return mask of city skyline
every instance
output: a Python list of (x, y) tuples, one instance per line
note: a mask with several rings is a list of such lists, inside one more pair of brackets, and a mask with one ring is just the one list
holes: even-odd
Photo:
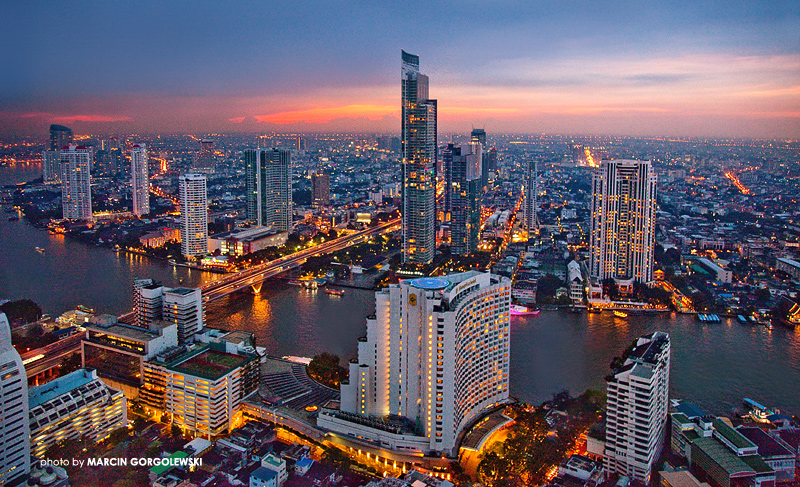
[[(69, 7), (5, 6), (7, 44), (20, 47), (5, 53), (5, 64), (17, 67), (3, 80), (0, 114), (5, 135), (37, 134), (49, 123), (72, 124), (78, 132), (195, 132), (344, 131), (397, 132), (400, 122), (393, 60), (399, 47), (424, 56), (430, 76), (436, 79), (442, 132), (468, 132), (471, 126), (483, 126), (491, 132), (748, 137), (797, 137), (800, 133), (800, 45), (798, 41), (798, 13), (791, 2), (751, 2), (721, 9), (697, 3), (647, 7), (635, 3), (603, 7), (579, 1), (572, 8), (501, 3), (482, 13), (480, 27), (468, 33), (459, 28), (475, 9), (453, 9), (441, 4), (428, 5), (425, 20), (397, 7), (369, 4), (343, 12), (322, 2), (301, 6), (229, 9), (202, 3), (188, 10), (180, 5)], [(66, 49), (80, 54), (81, 63), (59, 55)], [(88, 24), (94, 27), (78, 35), (70, 26)], [(123, 26), (108, 19), (127, 18)], [(281, 29), (270, 29), (280, 19)], [(58, 43), (63, 49), (48, 49)], [(377, 24), (383, 29), (365, 28)]]

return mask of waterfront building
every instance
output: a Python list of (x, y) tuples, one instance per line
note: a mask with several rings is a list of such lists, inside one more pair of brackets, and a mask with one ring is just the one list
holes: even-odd
[(118, 323), (114, 316), (101, 319), (95, 317), (92, 322), (83, 325), (87, 331), (86, 336), (81, 344), (82, 360), (82, 367), (95, 369), (104, 382), (110, 386), (122, 390), (130, 401), (138, 398), (143, 375), (143, 362), (178, 346), (178, 324), (158, 321), (152, 323), (146, 328)]
[(649, 483), (655, 463), (660, 455), (665, 436), (668, 403), (670, 362), (671, 355), (669, 335), (663, 332), (655, 332), (638, 339), (632, 347), (625, 351), (620, 362), (615, 367), (607, 378), (607, 406), (606, 440), (604, 463), (606, 471)]
[(164, 287), (156, 283), (151, 279), (139, 279), (134, 281), (134, 292), (133, 296), (134, 306), (134, 325), (147, 329), (151, 323), (161, 320), (163, 315), (163, 295)]
[(568, 275), (567, 282), (570, 300), (571, 300), (573, 305), (579, 305), (583, 303), (584, 289), (585, 287), (582, 273), (580, 265), (577, 261), (573, 260), (567, 265), (567, 271)]
[(181, 250), (183, 255), (189, 257), (198, 257), (208, 253), (208, 226), (207, 181), (205, 176), (201, 174), (186, 174), (181, 176), (179, 180), (180, 186), (181, 230)]
[(429, 98), (429, 78), (419, 72), (419, 56), (402, 51), (401, 75), (402, 102), (401, 107), (402, 186), (402, 207), (403, 263), (426, 264), (432, 261), (435, 253), (436, 237), (436, 189), (437, 177), (436, 173), (437, 159), (437, 101)]
[(285, 244), (288, 239), (288, 231), (281, 232), (271, 227), (253, 227), (248, 229), (237, 229), (230, 231), (212, 235), (209, 238), (209, 252), (213, 253), (219, 250), (222, 255), (229, 254), (237, 257), (249, 254), (270, 247), (278, 247)]
[(60, 166), (62, 190), (62, 196), (63, 218), (70, 220), (92, 220), (91, 182), (90, 169), (92, 162), (92, 151), (84, 146), (69, 145), (64, 147), (60, 152)]
[(523, 162), (525, 170), (525, 195), (523, 212), (524, 218), (524, 227), (530, 236), (538, 232), (537, 207), (538, 178), (537, 167), (537, 161), (532, 158)]
[(241, 416), (241, 406), (244, 398), (257, 390), (259, 374), (259, 356), (254, 353), (242, 352), (235, 354), (227, 352), (225, 343), (210, 343), (186, 348), (180, 353), (163, 355), (144, 363), (144, 381), (141, 397), (146, 406), (162, 413), (167, 413), (175, 424), (196, 434), (207, 436), (209, 440), (230, 431)]
[(53, 183), (60, 182), (61, 173), (60, 168), (60, 150), (47, 150), (42, 153), (43, 163), (43, 182), (47, 183), (51, 182)]
[(202, 330), (205, 324), (205, 313), (201, 288), (163, 288), (162, 303), (162, 320), (168, 323), (177, 325), (178, 343), (189, 343), (194, 341), (194, 335)]
[(506, 402), (509, 394), (510, 314), (510, 280), (495, 275), (471, 271), (439, 278), (424, 278), (400, 282), (376, 293), (376, 314), (367, 319), (367, 335), (358, 340), (358, 359), (349, 364), (349, 379), (341, 384), (341, 403), (339, 409), (324, 407), (318, 418), (318, 426), (376, 447), (412, 453), (455, 454), (459, 434), (485, 412)]
[(134, 144), (131, 150), (131, 190), (133, 203), (132, 208), (133, 214), (139, 217), (149, 214), (150, 210), (149, 201), (149, 192), (150, 188), (149, 183), (148, 152), (144, 143)]
[[(735, 429), (728, 424), (728, 420), (711, 416), (695, 416), (685, 411), (681, 411), (671, 414), (672, 437), (671, 442), (673, 452), (687, 459), (693, 473), (706, 480), (714, 487), (735, 487), (739, 486), (762, 487), (773, 487), (778, 479), (785, 482), (794, 477), (794, 455), (763, 432), (754, 428)], [(752, 441), (751, 436), (757, 441)]]
[(46, 451), (60, 441), (88, 438), (96, 442), (103, 439), (116, 429), (127, 426), (127, 401), (122, 391), (108, 386), (99, 378), (96, 371), (92, 369), (81, 369), (42, 385), (31, 388), (29, 393), (32, 454), (41, 460)]
[(318, 209), (330, 205), (330, 176), (322, 173), (315, 173), (311, 175), (312, 191), (312, 207)]
[(248, 220), (260, 226), (270, 226), (281, 232), (290, 230), (292, 222), (291, 159), (291, 152), (287, 149), (271, 148), (273, 149), (249, 149), (244, 151), (244, 155), (246, 175), (247, 216)]
[(603, 160), (593, 173), (592, 186), (593, 197), (591, 211), (590, 274), (600, 281), (613, 277), (619, 286), (632, 287), (633, 282), (647, 283), (653, 281), (655, 236), (656, 174), (650, 161), (623, 160)]
[(27, 375), (21, 357), (12, 344), (10, 326), (5, 313), (0, 313), (0, 404), (4, 405), (0, 409), (0, 485), (10, 484), (30, 472), (31, 467), (30, 456), (30, 438)]
[(451, 252), (455, 255), (468, 255), (475, 251), (479, 242), (480, 224), (480, 203), (482, 184), (481, 180), (482, 154), (482, 146), (478, 141), (468, 144), (448, 144), (442, 155), (446, 181), (445, 194), (445, 211), (450, 212), (451, 246)]
[(52, 124), (50, 127), (50, 143), (49, 150), (54, 151), (60, 151), (63, 147), (68, 146), (73, 144), (73, 130), (63, 125)]

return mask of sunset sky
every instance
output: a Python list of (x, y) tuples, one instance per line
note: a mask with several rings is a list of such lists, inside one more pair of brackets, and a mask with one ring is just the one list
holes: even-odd
[(491, 132), (646, 135), (773, 137), (800, 138), (800, 2), (794, 0), (660, 1), (555, 1), (361, 2), (355, 1), (237, 2), (165, 1), (4, 2), (0, 9), (3, 74), (0, 78), (0, 134), (45, 135), (49, 123), (63, 123), (82, 133), (358, 131), (399, 133), (400, 48), (420, 56), (421, 71), (431, 77), (431, 96), (438, 99), (440, 133), (467, 132), (475, 125)]

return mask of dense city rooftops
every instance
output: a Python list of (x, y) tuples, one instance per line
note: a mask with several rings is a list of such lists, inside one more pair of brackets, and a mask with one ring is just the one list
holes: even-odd
[(745, 437), (758, 447), (758, 454), (763, 457), (784, 456), (792, 456), (792, 452), (783, 446), (761, 429), (756, 427), (748, 427), (740, 426), (736, 431)]

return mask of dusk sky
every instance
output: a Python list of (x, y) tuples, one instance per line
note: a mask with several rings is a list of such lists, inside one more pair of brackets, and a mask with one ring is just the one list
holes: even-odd
[(3, 74), (0, 78), (0, 133), (45, 135), (49, 123), (63, 123), (82, 133), (357, 131), (400, 133), (400, 48), (420, 56), (421, 71), (431, 77), (431, 96), (439, 100), (439, 133), (468, 132), (474, 125), (490, 132), (800, 138), (800, 0), (660, 1), (580, 1), (340, 2), (327, 1), (271, 2), (162, 1), (88, 2), (5, 1), (0, 8)]

